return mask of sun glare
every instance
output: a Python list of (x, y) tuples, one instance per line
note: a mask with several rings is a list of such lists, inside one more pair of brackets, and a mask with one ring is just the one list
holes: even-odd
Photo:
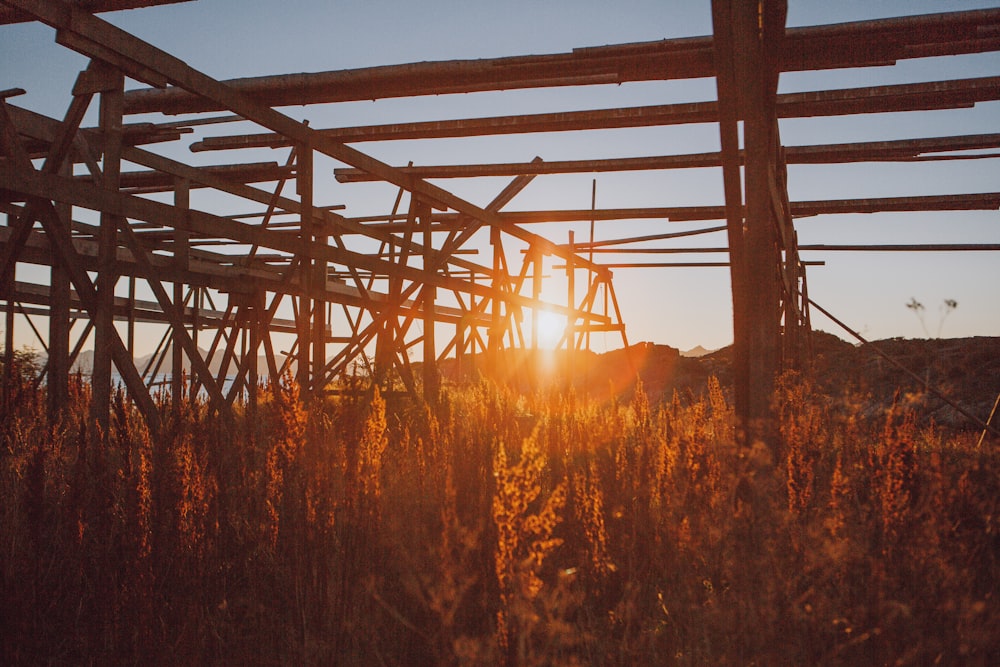
[(549, 311), (542, 311), (537, 314), (538, 318), (538, 339), (538, 346), (542, 349), (555, 349), (559, 344), (564, 334), (566, 326), (566, 317)]

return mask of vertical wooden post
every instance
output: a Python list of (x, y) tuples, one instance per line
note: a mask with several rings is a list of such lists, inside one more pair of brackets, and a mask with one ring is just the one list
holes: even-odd
[(204, 294), (203, 287), (194, 288), (194, 293), (191, 300), (193, 305), (192, 312), (192, 340), (196, 348), (198, 348), (198, 342), (200, 326), (199, 318)]
[[(592, 216), (590, 222), (589, 246), (588, 261), (592, 266), (594, 259), (593, 246), (595, 239), (595, 219), (592, 214), (596, 209), (596, 178), (592, 180), (592, 189), (591, 206)], [(591, 341), (591, 327), (587, 326), (585, 333), (585, 349), (590, 351)], [(592, 281), (597, 280), (597, 276), (592, 273), (588, 270), (588, 290)]]
[(257, 408), (259, 375), (258, 371), (257, 356), (262, 343), (262, 324), (265, 300), (263, 292), (257, 291), (252, 296), (251, 307), (249, 315), (250, 337), (250, 359), (246, 359), (243, 363), (248, 363), (248, 407), (250, 419), (253, 424)]
[[(565, 333), (565, 337), (567, 341), (567, 350), (575, 350), (576, 305), (575, 300), (575, 275), (576, 267), (571, 255), (566, 261), (567, 277), (567, 306), (572, 310), (567, 316)], [(569, 233), (569, 245), (571, 252), (575, 252), (575, 233), (571, 230)]]
[(781, 347), (782, 269), (781, 244), (772, 191), (777, 175), (775, 144), (777, 140), (776, 97), (778, 78), (778, 41), (783, 34), (787, 7), (783, 0), (771, 0), (756, 7), (740, 7), (738, 22), (751, 43), (741, 62), (742, 76), (746, 85), (744, 133), (745, 149), (745, 182), (747, 213), (747, 268), (756, 283), (749, 295), (749, 325), (750, 369), (749, 423), (754, 437), (769, 438), (772, 428), (771, 402), (775, 381), (781, 365)]
[[(172, 358), (171, 391), (174, 407), (179, 411), (181, 403), (183, 390), (183, 362), (184, 358), (181, 340), (181, 332), (175, 331), (172, 340)], [(178, 271), (186, 271), (189, 266), (189, 235), (186, 230), (179, 226), (174, 228), (174, 262)], [(174, 184), (174, 204), (177, 209), (186, 213), (190, 207), (190, 182), (185, 179), (177, 178)], [(173, 284), (173, 302), (183, 317), (184, 309), (184, 284), (178, 281)]]
[[(310, 257), (306, 256), (301, 258), (300, 274), (302, 282), (302, 295), (299, 302), (298, 339), (298, 349), (299, 357), (296, 377), (304, 396), (311, 391), (311, 368), (310, 359), (312, 332), (312, 304), (313, 263)], [(296, 185), (300, 200), (300, 235), (307, 243), (312, 241), (313, 187), (313, 157), (311, 147), (301, 144), (297, 149)]]
[[(733, 0), (712, 0), (722, 154), (733, 291), (736, 405), (746, 443), (768, 435), (771, 425), (770, 400), (780, 363), (781, 327), (781, 255), (772, 186), (776, 179), (775, 149), (777, 125), (775, 107), (778, 73), (777, 57), (787, 10), (785, 0), (765, 0), (749, 3)], [(744, 193), (739, 192), (738, 119), (744, 120)]]
[(504, 303), (500, 296), (502, 283), (506, 287), (507, 278), (504, 269), (503, 249), (500, 229), (496, 227), (490, 227), (490, 239), (493, 256), (493, 265), (491, 322), (488, 337), (488, 350), (485, 363), (488, 373), (495, 378), (499, 370), (500, 351), (502, 347), (503, 331), (503, 310)]
[[(566, 263), (567, 275), (567, 305), (571, 311), (567, 314), (564, 336), (566, 343), (566, 381), (567, 387), (572, 386), (575, 371), (574, 357), (576, 349), (575, 340), (576, 313), (575, 292), (575, 264), (573, 260), (574, 255), (572, 254), (567, 257)], [(570, 230), (568, 239), (570, 252), (575, 254), (575, 232)]]
[(14, 342), (14, 327), (16, 274), (16, 262), (10, 272), (10, 278), (9, 285), (5, 285), (6, 293), (2, 295), (5, 300), (6, 308), (5, 321), (3, 388), (5, 399), (9, 399), (13, 384)]
[[(313, 301), (311, 342), (312, 348), (312, 374), (311, 384), (316, 392), (321, 391), (322, 387), (318, 386), (326, 363), (327, 319), (327, 303), (320, 295), (325, 292), (327, 281), (327, 264), (325, 259), (315, 258), (313, 262), (311, 288), (316, 296)], [(318, 246), (327, 246), (328, 238), (324, 231), (322, 221), (312, 215), (312, 202), (310, 201), (309, 219), (310, 223), (309, 228), (312, 243)], [(310, 152), (308, 157), (304, 162), (300, 156), (300, 170), (303, 164), (307, 166), (309, 171), (307, 175), (310, 199), (312, 199), (313, 183), (313, 157), (309, 146), (301, 146), (300, 150)]]
[(136, 282), (135, 277), (131, 275), (128, 278), (128, 296), (126, 302), (127, 314), (126, 312), (127, 327), (127, 331), (126, 335), (127, 339), (126, 347), (130, 355), (134, 358), (135, 354), (135, 327), (136, 323), (135, 316), (136, 289), (135, 291)]
[[(96, 421), (105, 437), (108, 431), (109, 421), (112, 363), (112, 339), (115, 335), (113, 317), (114, 290), (118, 277), (116, 263), (117, 239), (117, 221), (111, 213), (101, 212), (98, 237), (97, 280), (97, 299), (95, 317), (95, 344), (93, 368), (91, 416)], [(108, 84), (100, 94), (99, 124), (103, 143), (103, 186), (105, 190), (118, 192), (121, 166), (124, 77), (120, 71), (105, 68), (104, 75), (108, 77)]]
[(744, 218), (739, 137), (740, 103), (735, 64), (737, 58), (734, 33), (732, 0), (712, 0), (713, 26), (713, 43), (720, 121), (720, 139), (730, 264), (734, 338), (733, 351), (734, 396), (737, 414), (743, 428), (746, 422), (749, 390), (749, 360), (747, 348), (747, 293), (749, 289), (749, 278), (744, 257)]
[(461, 315), (456, 323), (455, 346), (455, 381), (460, 383), (463, 378), (463, 357), (465, 346), (466, 315)]
[(530, 345), (532, 350), (537, 350), (539, 346), (539, 320), (541, 313), (537, 303), (541, 298), (541, 294), (543, 283), (543, 257), (537, 246), (533, 245), (529, 247), (525, 260), (533, 265), (532, 272), (532, 297), (535, 302), (532, 306), (532, 326), (530, 336)]
[[(4, 353), (2, 381), (2, 397), (5, 402), (9, 400), (13, 376), (14, 342), (13, 333), (17, 260), (15, 255), (0, 267), (0, 300), (4, 300), (6, 313), (5, 318)], [(0, 97), (0, 150), (5, 154), (10, 152), (12, 157), (20, 148), (18, 135), (6, 111), (6, 100)], [(7, 212), (8, 231), (12, 232), (18, 226), (19, 219)], [(31, 163), (26, 155), (21, 157), (25, 163)], [(13, 243), (15, 236), (11, 233), (8, 243)], [(23, 211), (22, 216), (27, 214)]]
[[(431, 284), (424, 284), (422, 289), (423, 297), (422, 302), (423, 320), (423, 366), (424, 400), (429, 403), (436, 403), (439, 387), (439, 378), (436, 357), (437, 353), (435, 331), (436, 324), (435, 311), (436, 287)], [(417, 211), (419, 223), (422, 228), (423, 234), (422, 242), (424, 249), (424, 267), (430, 266), (433, 261), (433, 243), (430, 206), (426, 202), (418, 201)]]
[[(49, 351), (47, 387), (50, 413), (54, 416), (65, 408), (68, 402), (69, 360), (69, 342), (70, 326), (69, 317), (71, 296), (70, 281), (67, 271), (57, 258), (53, 260), (50, 275), (50, 294), (51, 298), (49, 328)], [(63, 223), (60, 227), (60, 232), (68, 239), (70, 232), (70, 222), (72, 215), (72, 206), (56, 202), (55, 209)], [(61, 176), (68, 177), (72, 174), (72, 161), (67, 161), (60, 170)]]

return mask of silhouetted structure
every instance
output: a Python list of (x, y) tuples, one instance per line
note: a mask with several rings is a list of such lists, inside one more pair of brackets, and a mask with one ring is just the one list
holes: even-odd
[[(750, 438), (765, 434), (770, 392), (777, 371), (807, 355), (808, 299), (792, 218), (815, 213), (998, 208), (1000, 193), (819, 202), (788, 202), (784, 164), (915, 159), (929, 153), (1000, 147), (998, 134), (785, 148), (778, 134), (778, 118), (966, 107), (1000, 97), (1000, 77), (778, 95), (779, 72), (885, 65), (907, 58), (1000, 50), (1000, 10), (973, 11), (785, 30), (785, 2), (712, 0), (714, 36), (578, 49), (566, 54), (413, 64), (227, 81), (216, 80), (88, 13), (163, 3), (151, 1), (72, 3), (55, 0), (1, 0), (0, 22), (37, 19), (57, 29), (57, 42), (92, 59), (72, 88), (72, 99), (63, 120), (44, 117), (6, 102), (17, 90), (0, 92), (0, 204), (9, 224), (0, 229), (0, 299), (7, 313), (7, 353), (12, 354), (14, 314), (41, 313), (49, 318), (47, 377), (54, 410), (65, 401), (68, 372), (83, 340), (94, 330), (94, 417), (106, 426), (113, 367), (154, 429), (159, 421), (149, 388), (169, 351), (175, 394), (182, 392), (180, 368), (185, 367), (219, 410), (225, 411), (242, 392), (254, 396), (260, 355), (272, 377), (291, 367), (306, 392), (318, 391), (358, 361), (378, 379), (433, 398), (439, 384), (434, 360), (449, 356), (486, 370), (504, 347), (535, 347), (537, 314), (541, 309), (562, 313), (569, 323), (561, 346), (579, 350), (597, 330), (626, 334), (613, 289), (612, 268), (637, 264), (599, 263), (593, 254), (633, 239), (557, 244), (525, 228), (531, 222), (653, 217), (674, 220), (725, 220), (729, 247), (700, 250), (728, 252), (733, 287), (737, 408)], [(645, 107), (345, 128), (313, 128), (274, 110), (277, 106), (536, 87), (585, 85), (715, 76), (719, 101)], [(365, 141), (704, 123), (718, 123), (722, 150), (718, 153), (569, 162), (394, 167), (347, 145)], [(725, 206), (503, 213), (503, 208), (538, 173), (710, 167), (723, 168)], [(210, 137), (190, 146), (200, 151), (289, 146), (287, 162), (196, 167), (150, 152), (144, 145), (178, 140), (193, 126), (244, 119), (259, 125), (262, 133)], [(336, 171), (339, 181), (383, 180), (401, 188), (391, 215), (356, 219), (317, 204), (312, 187), (316, 152), (350, 165)], [(492, 202), (481, 207), (423, 179), (504, 175), (514, 178)], [(255, 204), (259, 215), (218, 215), (191, 208), (191, 191), (202, 187)], [(139, 369), (133, 359), (132, 332), (137, 321), (163, 322), (169, 329), (150, 367)], [(545, 259), (567, 272), (569, 292), (560, 304), (540, 300)], [(14, 275), (19, 262), (51, 266), (50, 281), (17, 282)], [(474, 237), (488, 235), (492, 258), (483, 264), (464, 256)], [(128, 115), (156, 112), (183, 116), (163, 123), (125, 123)], [(81, 121), (95, 97), (101, 109), (98, 128), (81, 128)], [(284, 357), (271, 338), (292, 333), (295, 342)], [(73, 220), (74, 208), (99, 212), (99, 223)], [(156, 302), (135, 298), (135, 280), (149, 286)], [(417, 378), (408, 356), (418, 346), (425, 362)], [(122, 276), (130, 281), (129, 297), (115, 296), (115, 285)], [(172, 191), (172, 204), (136, 196)], [(125, 92), (126, 76), (152, 87)], [(207, 110), (227, 113), (218, 118), (182, 117)], [(125, 341), (114, 326), (115, 319), (130, 323)], [(343, 312), (344, 327), (333, 329), (333, 309)], [(296, 196), (281, 195), (285, 181), (294, 181)], [(142, 166), (142, 171), (121, 171), (122, 161)], [(82, 333), (71, 333), (78, 318), (87, 324)], [(517, 263), (508, 256), (513, 247), (524, 255)], [(77, 164), (86, 166), (87, 176), (73, 176)], [(292, 319), (276, 316), (291, 303)]]

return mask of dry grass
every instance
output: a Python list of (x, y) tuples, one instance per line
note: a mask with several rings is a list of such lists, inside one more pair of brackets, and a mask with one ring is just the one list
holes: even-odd
[(1000, 664), (1000, 608), (996, 595), (1000, 554), (1000, 481), (995, 448), (974, 449), (974, 438), (919, 427), (904, 413), (870, 424), (832, 406), (801, 378), (784, 378), (775, 397), (781, 442), (744, 449), (733, 441), (733, 412), (716, 382), (702, 398), (651, 405), (640, 388), (629, 402), (599, 404), (576, 394), (517, 395), (487, 383), (445, 393), (437, 406), (389, 405), (377, 394), (302, 405), (293, 385), (271, 385), (252, 419), (241, 413), (228, 425), (212, 417), (198, 400), (175, 409), (161, 437), (152, 442), (124, 398), (116, 397), (110, 434), (97, 434), (87, 420), (88, 386), (75, 382), (71, 411), (53, 421), (27, 372), (9, 391), (0, 429), (0, 568), (3, 608), (0, 642), (4, 664), (258, 664), (433, 665)]

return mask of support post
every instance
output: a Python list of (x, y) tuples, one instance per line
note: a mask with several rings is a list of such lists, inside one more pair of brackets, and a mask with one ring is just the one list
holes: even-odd
[(500, 353), (503, 345), (503, 312), (504, 302), (500, 297), (501, 289), (506, 287), (508, 283), (505, 266), (500, 228), (493, 226), (490, 230), (490, 239), (493, 256), (493, 271), (491, 303), (491, 323), (488, 338), (488, 350), (485, 363), (487, 369), (487, 373), (493, 377), (498, 377)]
[[(733, 298), (735, 398), (745, 445), (771, 434), (771, 396), (780, 364), (781, 328), (781, 248), (773, 197), (777, 175), (775, 160), (777, 139), (776, 98), (780, 41), (783, 35), (787, 5), (784, 0), (765, 0), (760, 3), (747, 3), (736, 0), (713, 0), (712, 4), (727, 222), (729, 236)], [(744, 120), (744, 193), (740, 192), (738, 120)]]
[[(575, 275), (576, 267), (572, 257), (567, 260), (566, 266), (567, 272), (567, 306), (572, 310), (567, 316), (565, 335), (567, 342), (567, 349), (572, 350), (576, 348), (575, 340), (576, 318), (575, 283)], [(569, 245), (572, 250), (575, 246), (575, 233), (571, 230), (568, 237)]]
[[(299, 299), (298, 322), (298, 364), (296, 377), (304, 396), (311, 391), (311, 372), (312, 308), (311, 286), (314, 276), (312, 259), (303, 255), (300, 265), (300, 274), (302, 282), (303, 294)], [(300, 236), (307, 241), (312, 241), (313, 178), (312, 151), (308, 145), (298, 145), (297, 152), (296, 184), (301, 206), (300, 215)]]
[[(101, 211), (98, 238), (98, 257), (97, 294), (95, 318), (95, 346), (93, 366), (91, 416), (98, 424), (104, 437), (107, 437), (109, 425), (112, 364), (112, 339), (115, 335), (113, 317), (114, 292), (117, 279), (116, 255), (117, 247), (117, 221), (111, 213)], [(122, 73), (107, 66), (102, 66), (101, 71), (106, 78), (106, 84), (100, 94), (99, 124), (103, 143), (102, 185), (106, 191), (117, 193), (119, 186), (123, 132), (122, 128), (124, 81)]]
[[(57, 259), (53, 259), (50, 275), (50, 292), (51, 296), (48, 343), (49, 349), (47, 388), (50, 413), (53, 417), (63, 410), (68, 402), (69, 362), (69, 346), (70, 324), (69, 317), (71, 297), (70, 280), (66, 269)], [(72, 220), (72, 206), (56, 202), (55, 209), (60, 219), (67, 221)], [(60, 171), (62, 176), (69, 176), (72, 172), (72, 162), (66, 162)], [(69, 224), (60, 227), (59, 232), (69, 241)], [(58, 254), (53, 252), (54, 257)]]
[(263, 328), (263, 317), (265, 310), (265, 295), (261, 290), (253, 295), (253, 306), (251, 316), (251, 353), (252, 357), (249, 368), (249, 388), (248, 397), (251, 410), (256, 410), (258, 397), (259, 373), (257, 361), (263, 338), (266, 334)]
[[(174, 330), (172, 340), (172, 357), (171, 392), (174, 406), (176, 410), (180, 409), (183, 391), (183, 364), (184, 358), (181, 338), (182, 332)], [(181, 225), (174, 228), (174, 261), (178, 271), (187, 271), (189, 264), (189, 234)], [(174, 184), (174, 205), (180, 211), (186, 212), (190, 207), (190, 181), (178, 178)], [(181, 316), (182, 323), (184, 319), (184, 284), (176, 281), (173, 286), (173, 302)]]
[[(311, 341), (312, 345), (312, 374), (311, 384), (315, 392), (320, 392), (323, 388), (321, 384), (326, 363), (327, 317), (327, 302), (318, 297), (313, 301)], [(322, 294), (325, 290), (327, 282), (327, 261), (318, 257), (313, 260), (312, 288), (316, 294)], [(321, 223), (311, 215), (312, 204), (310, 201), (309, 216), (312, 243), (321, 246), (327, 246), (328, 236), (323, 232)], [(312, 154), (306, 145), (300, 150), (308, 150), (309, 186), (311, 193), (312, 189)]]
[(537, 351), (539, 346), (539, 320), (541, 312), (537, 305), (537, 303), (541, 298), (541, 294), (543, 282), (543, 256), (540, 250), (533, 244), (528, 250), (524, 260), (532, 264), (532, 297), (536, 304), (532, 308), (532, 325), (530, 337), (532, 351)]
[(464, 371), (463, 364), (463, 356), (466, 344), (465, 339), (465, 329), (467, 325), (466, 316), (462, 315), (456, 323), (455, 346), (455, 381), (461, 383)]
[(6, 293), (2, 295), (6, 303), (4, 349), (3, 388), (5, 400), (11, 400), (13, 385), (14, 339), (14, 321), (15, 309), (14, 290), (16, 271), (16, 264), (11, 270), (10, 286), (5, 289)]
[[(433, 284), (425, 284), (422, 289), (423, 333), (423, 365), (424, 401), (432, 404), (436, 402), (439, 388), (439, 377), (437, 365), (437, 356), (435, 332), (436, 323), (435, 312), (436, 288)], [(425, 201), (417, 201), (417, 208), (418, 220), (423, 232), (424, 266), (428, 267), (433, 263), (433, 251), (431, 214), (430, 206)]]

